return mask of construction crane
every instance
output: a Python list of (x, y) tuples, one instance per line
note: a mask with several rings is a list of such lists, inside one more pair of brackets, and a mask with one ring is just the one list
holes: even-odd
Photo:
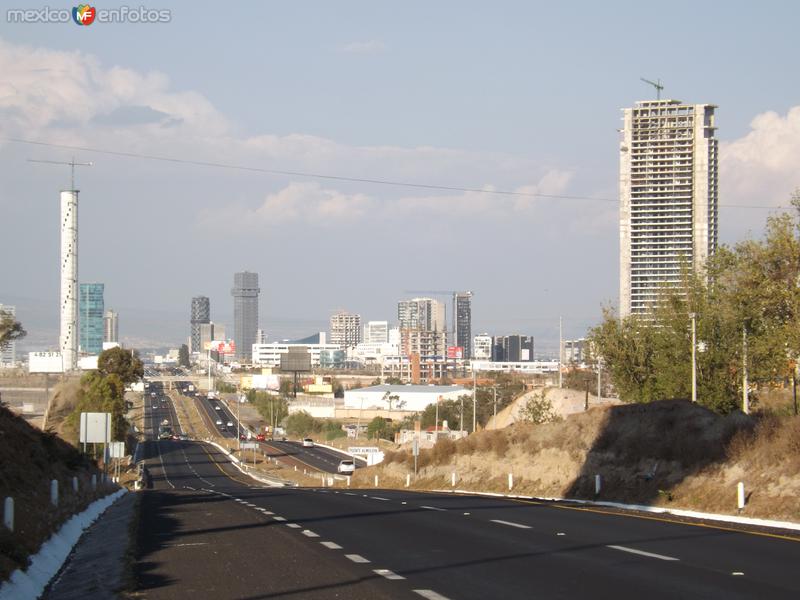
[(661, 92), (664, 88), (664, 87), (659, 77), (656, 82), (652, 81), (645, 78), (640, 77), (641, 81), (642, 81), (652, 86), (656, 89), (657, 93), (657, 99), (660, 100), (660, 96)]
[(451, 317), (452, 329), (450, 329), (450, 339), (452, 344), (463, 346), (463, 340), (457, 340), (456, 332), (457, 302), (457, 297), (460, 295), (465, 295), (472, 296), (472, 291), (456, 290), (407, 290), (403, 293), (407, 294), (437, 296), (452, 296), (452, 312)]

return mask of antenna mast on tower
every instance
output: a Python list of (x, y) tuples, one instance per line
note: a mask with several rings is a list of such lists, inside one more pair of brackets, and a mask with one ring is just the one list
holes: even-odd
[(93, 166), (93, 162), (88, 162), (84, 163), (76, 162), (74, 156), (69, 162), (61, 161), (44, 160), (30, 159), (26, 159), (30, 162), (48, 164), (67, 165), (71, 167), (70, 191), (75, 191), (74, 179), (75, 169), (76, 166)]

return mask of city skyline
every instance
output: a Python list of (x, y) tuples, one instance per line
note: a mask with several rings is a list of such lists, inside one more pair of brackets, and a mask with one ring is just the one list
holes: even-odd
[[(762, 7), (689, 7), (698, 18), (687, 21), (643, 6), (636, 14), (613, 14), (607, 7), (583, 6), (577, 14), (568, 7), (513, 2), (502, 15), (458, 4), (462, 28), (445, 27), (456, 5), (444, 5), (425, 11), (426, 27), (412, 44), (401, 32), (420, 19), (421, 9), (407, 7), (388, 21), (383, 8), (340, 10), (358, 18), (333, 32), (318, 25), (282, 31), (275, 23), (292, 23), (296, 9), (255, 7), (243, 28), (266, 27), (271, 35), (242, 35), (200, 61), (215, 74), (186, 64), (185, 57), (164, 50), (214, 26), (212, 19), (176, 2), (172, 24), (147, 30), (152, 41), (142, 53), (129, 52), (142, 27), (92, 28), (0, 25), (0, 59), (11, 94), (0, 96), (1, 136), (152, 155), (284, 171), (555, 196), (506, 196), (454, 190), (419, 189), (150, 161), (69, 149), (0, 142), (0, 208), (14, 220), (6, 241), (26, 260), (8, 260), (0, 267), (9, 295), (30, 335), (22, 345), (57, 348), (58, 318), (52, 308), (58, 297), (58, 222), (55, 193), (67, 187), (67, 171), (30, 166), (25, 158), (93, 160), (96, 167), (79, 172), (82, 278), (107, 282), (107, 302), (126, 316), (123, 340), (148, 345), (173, 345), (186, 341), (186, 299), (200, 291), (213, 301), (217, 321), (231, 324), (228, 258), (236, 257), (273, 282), (293, 281), (292, 287), (266, 286), (259, 303), (261, 325), (273, 339), (296, 338), (323, 329), (333, 306), (346, 306), (367, 318), (386, 319), (405, 288), (471, 289), (480, 300), (472, 306), (472, 331), (531, 332), (540, 348), (555, 347), (558, 316), (564, 315), (565, 336), (580, 337), (599, 320), (602, 305), (619, 301), (618, 136), (620, 109), (656, 95), (639, 77), (661, 78), (665, 96), (719, 106), (720, 242), (731, 243), (759, 231), (770, 211), (758, 207), (786, 206), (795, 186), (800, 134), (797, 82), (780, 74), (792, 69), (790, 25), (800, 9), (775, 3)], [(639, 56), (629, 49), (650, 40), (636, 22), (657, 17), (666, 31), (679, 26), (687, 42), (679, 47), (658, 46)], [(763, 35), (761, 44), (745, 44), (723, 36), (708, 50), (704, 23), (718, 20)], [(501, 44), (474, 43), (487, 22), (508, 31)], [(578, 33), (567, 38), (542, 23), (575, 23)], [(331, 268), (325, 257), (351, 258), (358, 268)], [(113, 260), (115, 245), (138, 250), (132, 259)], [(321, 101), (334, 83), (340, 96)], [(476, 73), (491, 85), (474, 89)], [(351, 45), (366, 37), (383, 43)], [(295, 274), (298, 261), (307, 271), (303, 278)], [(39, 106), (35, 98), (62, 98)], [(275, 260), (291, 251), (296, 260)], [(262, 71), (258, 82), (245, 75)], [(407, 93), (423, 86), (426, 94)]]

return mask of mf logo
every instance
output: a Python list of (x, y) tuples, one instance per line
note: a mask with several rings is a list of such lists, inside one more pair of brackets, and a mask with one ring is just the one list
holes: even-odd
[(96, 15), (96, 9), (86, 4), (82, 4), (73, 8), (72, 13), (73, 19), (76, 24), (86, 26), (90, 25), (94, 22)]

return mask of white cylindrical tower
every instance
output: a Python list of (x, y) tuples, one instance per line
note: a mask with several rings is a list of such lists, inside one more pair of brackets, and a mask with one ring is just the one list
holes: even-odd
[(62, 191), (60, 195), (61, 215), (61, 247), (60, 280), (60, 348), (62, 356), (63, 367), (65, 372), (77, 369), (78, 363), (78, 191), (74, 190)]

